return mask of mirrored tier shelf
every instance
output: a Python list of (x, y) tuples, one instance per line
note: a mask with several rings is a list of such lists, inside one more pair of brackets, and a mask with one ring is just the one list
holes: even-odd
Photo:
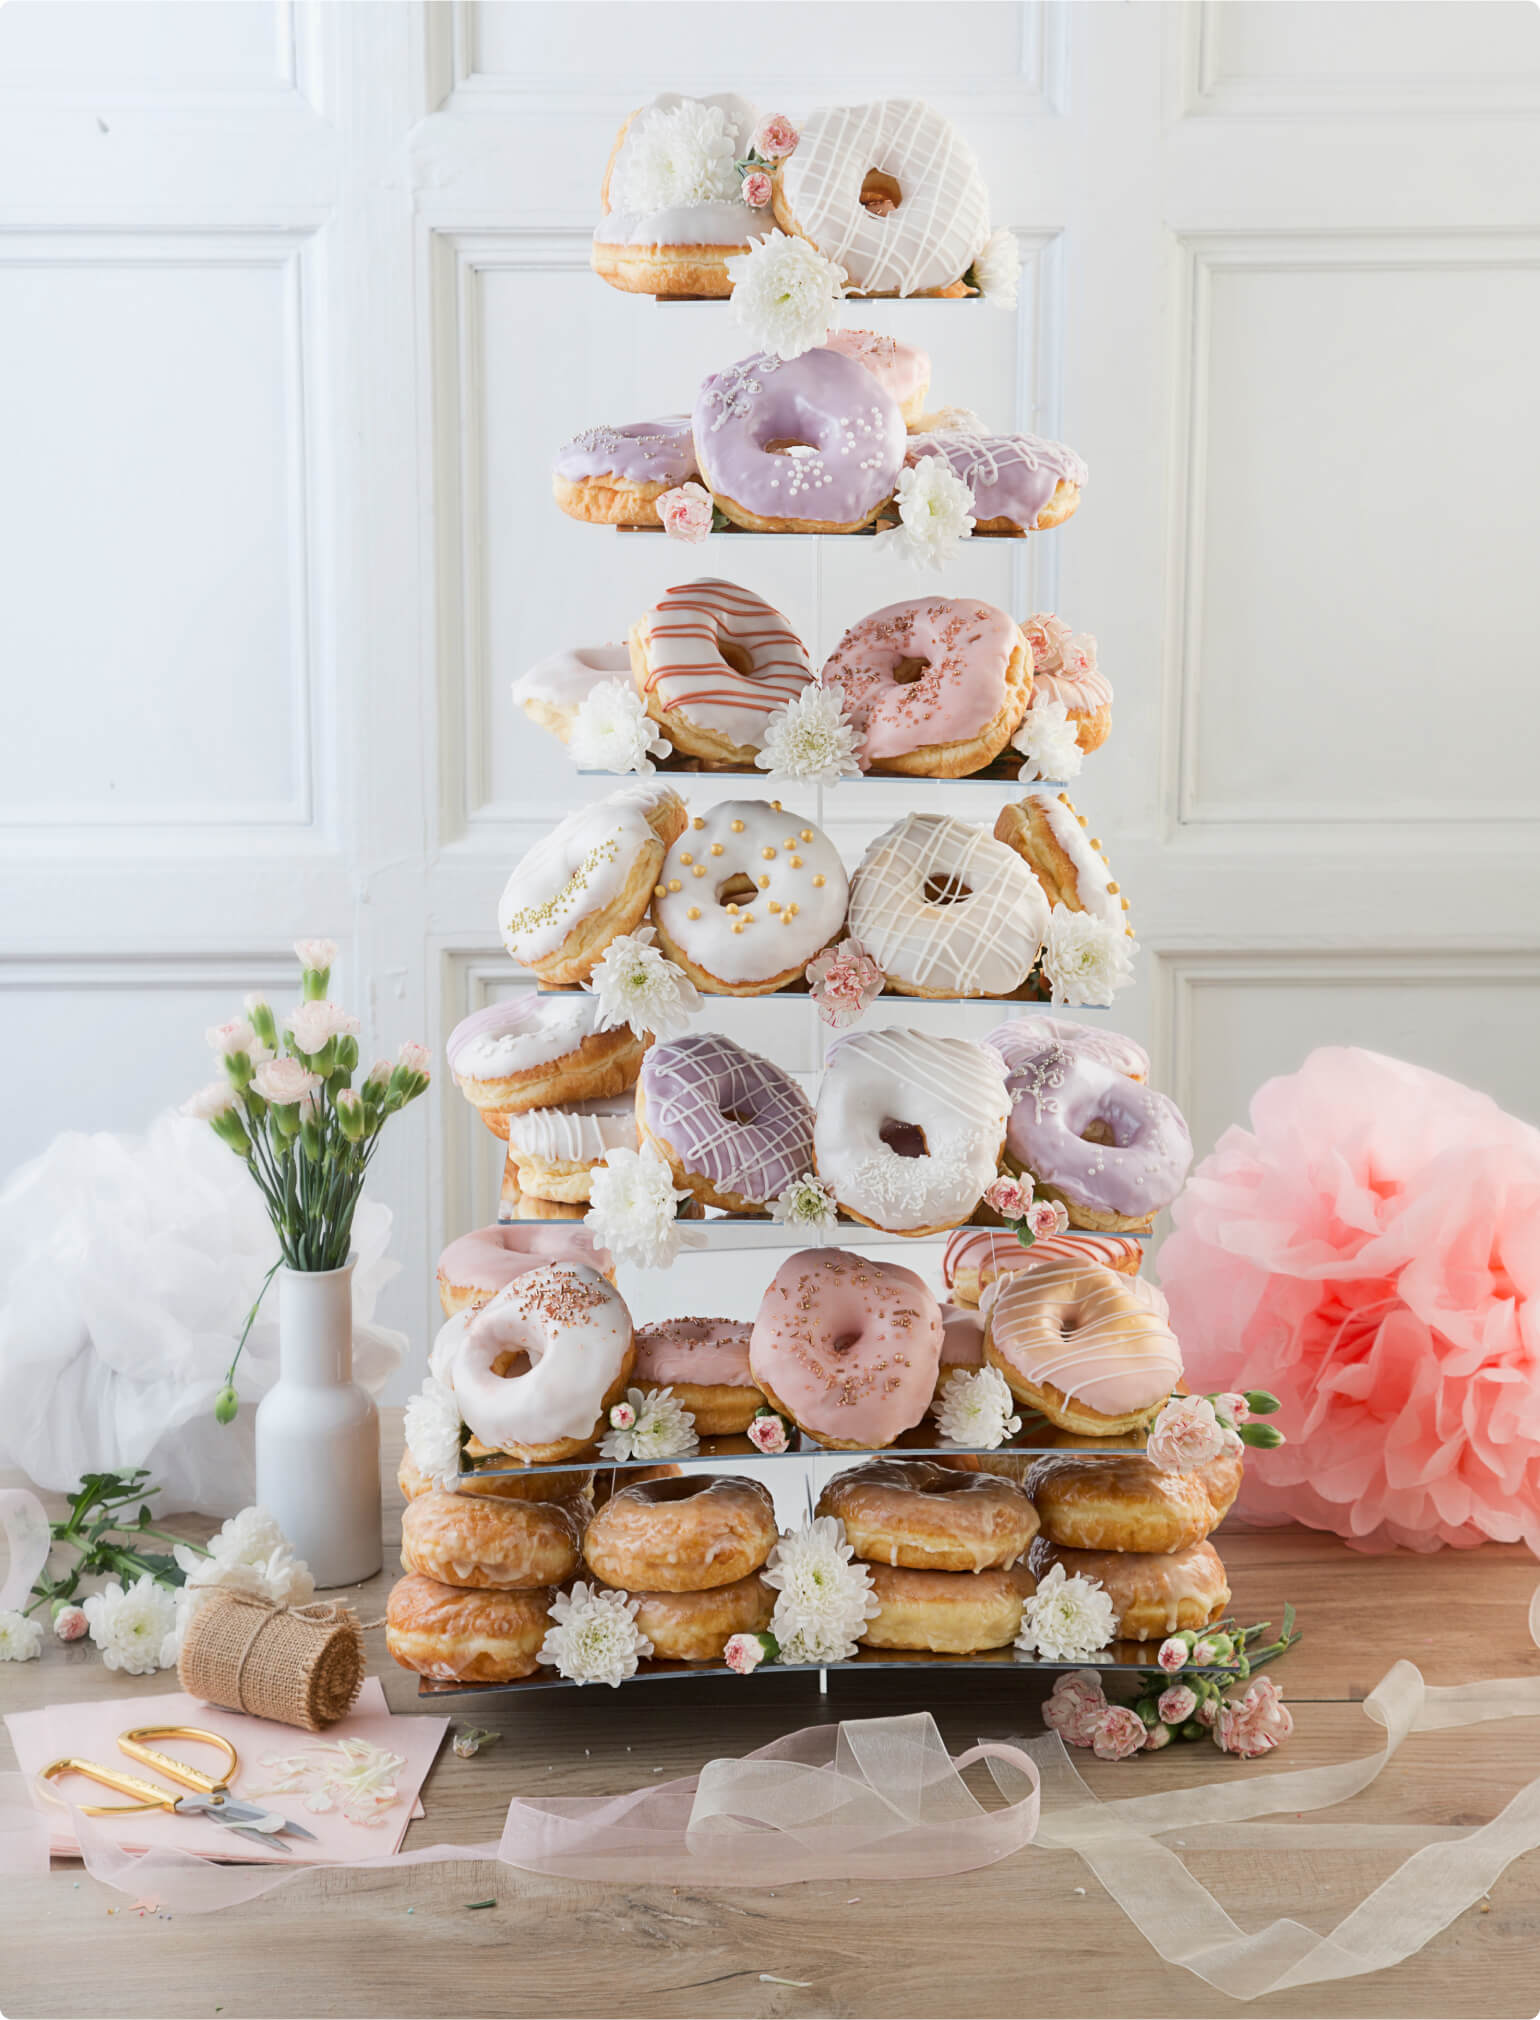
[[(809, 1246), (807, 1242), (798, 1242), (797, 1232), (767, 1214), (732, 1213), (713, 1208), (704, 1208), (692, 1200), (678, 1209), (675, 1219), (693, 1229), (716, 1227), (774, 1232), (782, 1243)], [(876, 1228), (841, 1214), (837, 1224), (854, 1243), (893, 1241), (916, 1242), (945, 1239), (962, 1227), (997, 1232), (1007, 1231), (981, 1223), (964, 1222), (929, 1235)], [(551, 1203), (552, 1211), (540, 1214), (514, 1214), (498, 1217), (500, 1226), (540, 1226), (582, 1221), (589, 1208), (576, 1202), (569, 1209), (561, 1203)], [(1118, 1238), (1144, 1243), (1153, 1238), (1149, 1232), (1118, 1230)]]
[[(991, 765), (961, 778), (943, 778), (874, 772), (841, 778), (831, 784), (778, 777), (756, 767), (721, 766), (674, 750), (669, 756), (656, 760), (655, 775), (688, 776), (706, 782), (739, 778), (755, 782), (762, 792), (773, 789), (790, 793), (858, 787), (925, 788), (988, 785), (1007, 785), (1029, 794), (1059, 793), (1068, 790), (1068, 780), (1023, 780), (1018, 776), (1021, 759), (1015, 755), (998, 757)], [(639, 774), (577, 767), (577, 776), (635, 781)]]
[[(831, 533), (751, 529), (732, 524), (713, 528), (710, 537), (739, 536), (763, 539), (801, 540), (846, 540), (870, 538), (881, 532), (892, 530), (899, 522), (888, 518), (848, 533)], [(643, 524), (616, 524), (613, 530), (621, 535), (642, 534), (667, 537), (661, 523)], [(977, 529), (969, 536), (969, 540), (1020, 540), (1029, 537), (1023, 533)]]
[[(916, 995), (898, 991), (883, 990), (873, 1001), (888, 1006), (921, 1006), (934, 1003), (1009, 1004), (1026, 1005), (1051, 1016), (1072, 1008), (1076, 1014), (1087, 1011), (1100, 1014), (1117, 1007), (1111, 1004), (1057, 1005), (1037, 994), (1020, 992), (1003, 995)], [(804, 978), (782, 988), (749, 996), (699, 987), (700, 996), (711, 1001), (756, 1003), (792, 1000), (807, 1003), (811, 994)], [(581, 985), (556, 986), (537, 982), (538, 993), (551, 996), (592, 997), (593, 991)]]

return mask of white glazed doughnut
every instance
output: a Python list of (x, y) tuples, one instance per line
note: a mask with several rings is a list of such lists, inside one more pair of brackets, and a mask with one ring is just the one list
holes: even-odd
[(802, 975), (808, 963), (840, 931), (845, 915), (849, 882), (836, 850), (823, 832), (776, 801), (730, 800), (694, 817), (666, 856), (654, 894), (653, 915), (662, 949), (699, 987), (717, 994), (754, 995), (779, 989)]
[(975, 824), (940, 814), (914, 812), (871, 843), (851, 879), (847, 930), (883, 968), (886, 985), (899, 993), (930, 997), (1004, 995), (1022, 986), (1037, 960), (1048, 926), (1049, 902), (1022, 857)]
[[(660, 94), (626, 119), (609, 158), (601, 194), (602, 216), (594, 232), (590, 264), (612, 287), (660, 296), (726, 297), (733, 288), (725, 262), (747, 250), (771, 229), (771, 213), (745, 203), (734, 162), (747, 154), (759, 121), (755, 108), (738, 94), (725, 93), (693, 98), (670, 92)], [(697, 165), (704, 150), (679, 143), (691, 139), (719, 142), (710, 168), (703, 176)]]
[(528, 988), (474, 1012), (455, 1026), (446, 1045), (446, 1056), (456, 1083), (495, 1135), (506, 1138), (509, 1112), (619, 1093), (634, 1084), (644, 1044), (627, 1029), (598, 1031), (599, 1006), (596, 998), (550, 997)]
[(775, 214), (784, 230), (809, 239), (846, 271), (852, 292), (905, 295), (948, 289), (961, 280), (989, 236), (988, 194), (974, 155), (948, 120), (918, 99), (890, 99), (854, 106), (819, 108), (802, 122), (798, 146), (776, 174)]
[[(582, 1264), (557, 1262), (517, 1277), (470, 1321), (453, 1356), (449, 1381), (466, 1424), (485, 1444), (534, 1464), (555, 1462), (587, 1449), (600, 1434), (606, 1411), (623, 1390), (634, 1364), (632, 1321), (624, 1299), (598, 1272)], [(507, 1374), (496, 1372), (506, 1358), (514, 1363)]]
[(601, 682), (629, 676), (630, 656), (626, 643), (571, 647), (546, 657), (512, 682), (512, 700), (532, 721), (567, 742), (575, 716), (592, 689)]
[(996, 1175), (1009, 1107), (1004, 1068), (995, 1053), (970, 1041), (897, 1028), (848, 1033), (831, 1045), (815, 1111), (815, 1169), (847, 1213), (866, 1224), (910, 1236), (941, 1232), (966, 1220)]
[(1073, 911), (1087, 913), (1105, 925), (1120, 926), (1132, 933), (1126, 917), (1129, 907), (1096, 838), (1089, 835), (1086, 821), (1064, 794), (1031, 795), (1001, 809), (995, 824), (995, 835), (1016, 851), (1029, 865), (1052, 903), (1061, 903)]
[(535, 1108), (506, 1116), (508, 1154), (515, 1166), (521, 1190), (534, 1197), (561, 1202), (585, 1201), (591, 1198), (591, 1173), (612, 1148), (638, 1149), (635, 1097), (629, 1090), (563, 1106)]
[(771, 715), (794, 699), (814, 678), (805, 648), (781, 613), (752, 591), (710, 577), (670, 588), (661, 601), (631, 628), (630, 664), (648, 711), (677, 749), (724, 765), (753, 765)]
[(522, 858), (509, 877), (499, 904), (499, 926), (509, 954), (552, 986), (586, 981), (611, 938), (630, 931), (644, 917), (665, 849), (687, 824), (685, 804), (668, 785), (646, 784), (628, 787), (572, 812)]

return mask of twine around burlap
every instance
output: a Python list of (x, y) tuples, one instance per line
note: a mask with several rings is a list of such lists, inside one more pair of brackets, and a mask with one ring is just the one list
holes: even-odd
[(177, 1665), (181, 1687), (208, 1703), (312, 1731), (322, 1730), (347, 1715), (358, 1695), (366, 1672), (361, 1626), (353, 1610), (337, 1602), (316, 1601), (302, 1606), (285, 1606), (257, 1597), (215, 1587), (197, 1607), (187, 1625)]

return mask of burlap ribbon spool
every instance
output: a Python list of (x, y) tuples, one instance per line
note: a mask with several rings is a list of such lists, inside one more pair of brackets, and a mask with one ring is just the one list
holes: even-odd
[(344, 1717), (357, 1699), (366, 1671), (360, 1621), (351, 1609), (337, 1602), (314, 1602), (301, 1606), (281, 1606), (262, 1598), (216, 1588), (197, 1606), (187, 1626), (177, 1666), (183, 1690), (209, 1703), (311, 1731), (321, 1731)]

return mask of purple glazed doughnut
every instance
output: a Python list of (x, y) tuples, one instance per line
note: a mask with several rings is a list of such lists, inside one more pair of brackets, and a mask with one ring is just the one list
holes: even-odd
[(1081, 1022), (1044, 1015), (1032, 1014), (1008, 1019), (989, 1033), (984, 1041), (1000, 1054), (1009, 1072), (1018, 1064), (1018, 1056), (1029, 1058), (1054, 1044), (1082, 1053), (1134, 1081), (1148, 1081), (1151, 1064), (1147, 1050), (1130, 1037)]
[(913, 466), (921, 457), (940, 455), (972, 490), (975, 532), (1017, 534), (1051, 528), (1071, 516), (1078, 504), (1080, 489), (1088, 480), (1087, 466), (1075, 452), (1060, 443), (1029, 435), (972, 435), (948, 430), (911, 437), (905, 460)]
[(568, 516), (591, 523), (650, 524), (657, 521), (656, 500), (667, 491), (698, 476), (689, 416), (676, 415), (619, 426), (599, 426), (585, 429), (560, 449), (553, 464), (553, 489), (557, 503)]
[(798, 1083), (786, 1071), (721, 1035), (704, 1032), (651, 1047), (636, 1088), (639, 1132), (667, 1157), (678, 1184), (688, 1188), (702, 1203), (735, 1212), (759, 1212), (790, 1183), (813, 1169), (813, 1109)]
[(737, 362), (708, 378), (701, 387), (693, 417), (696, 452), (702, 475), (720, 509), (736, 524), (756, 531), (859, 532), (892, 496), (908, 439), (900, 405), (864, 366), (835, 350), (816, 347), (789, 361), (764, 353)]

